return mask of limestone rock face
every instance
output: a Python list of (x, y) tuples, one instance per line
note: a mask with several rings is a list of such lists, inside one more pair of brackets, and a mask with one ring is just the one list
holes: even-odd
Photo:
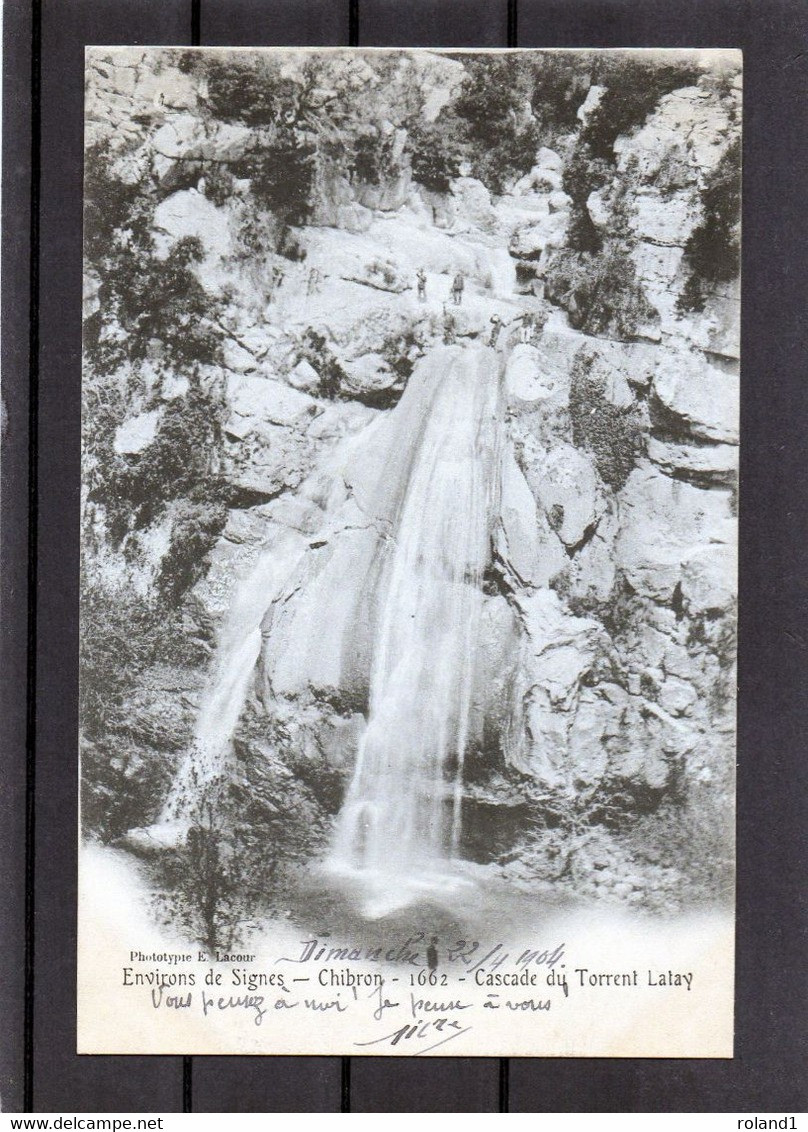
[(515, 402), (530, 403), (544, 401), (557, 395), (563, 397), (564, 391), (568, 392), (569, 382), (569, 373), (566, 366), (557, 366), (548, 356), (550, 352), (544, 344), (538, 347), (518, 343), (513, 350), (508, 360), (506, 370), (506, 388), (510, 398)]
[(528, 482), (549, 524), (557, 533), (562, 543), (569, 549), (582, 542), (588, 530), (596, 525), (605, 505), (605, 500), (595, 468), (587, 455), (570, 445), (561, 442), (550, 451), (536, 451), (526, 473)]
[(500, 526), (495, 541), (495, 548), (502, 561), (513, 574), (519, 584), (546, 588), (554, 575), (564, 567), (566, 559), (557, 534), (550, 527), (545, 516), (539, 514), (534, 496), (511, 450), (506, 448), (503, 458), (501, 477)]
[(736, 377), (708, 364), (703, 358), (691, 352), (677, 353), (663, 356), (654, 376), (653, 391), (661, 406), (681, 422), (692, 436), (709, 441), (738, 444), (739, 386)]
[(735, 524), (731, 509), (730, 490), (703, 490), (688, 483), (674, 480), (649, 466), (643, 466), (632, 473), (620, 497), (620, 527), (615, 548), (618, 562), (636, 592), (666, 604), (672, 600), (677, 586), (682, 587), (685, 565), (705, 554), (711, 555), (720, 548), (734, 545)]
[[(215, 361), (184, 372), (149, 346), (147, 359), (115, 376), (125, 408), (111, 440), (111, 456), (128, 472), (147, 459), (165, 414), (190, 403), (197, 387), (216, 392), (216, 442), (210, 470), (225, 518), (186, 598), (185, 612), (206, 644), (226, 636), (234, 604), (249, 597), (262, 645), (247, 704), (286, 737), (283, 758), (267, 737), (241, 736), (242, 750), (265, 770), (263, 805), (293, 765), (322, 768), (331, 813), (337, 808), (364, 729), (383, 566), (396, 530), (389, 489), (410, 449), (390, 439), (415, 366), (444, 347), (475, 350), (490, 340), (493, 315), (500, 319), (497, 468), (472, 697), (470, 752), (489, 776), (474, 786), (495, 806), (555, 792), (568, 799), (609, 790), (648, 802), (721, 776), (721, 752), (731, 740), (733, 610), (736, 572), (735, 482), (738, 436), (738, 287), (734, 281), (714, 287), (700, 312), (682, 311), (687, 243), (704, 218), (703, 189), (736, 134), (739, 91), (686, 87), (663, 96), (642, 122), (617, 139), (605, 183), (582, 203), (564, 189), (576, 132), (540, 148), (529, 171), (498, 196), (465, 167), (444, 192), (430, 192), (411, 176), (409, 125), (419, 117), (434, 125), (466, 74), (461, 58), (391, 53), (384, 83), (362, 55), (324, 69), (321, 85), (307, 95), (322, 107), (341, 89), (373, 108), (375, 137), (388, 144), (393, 158), (372, 184), (338, 161), (317, 163), (306, 223), (286, 223), (261, 204), (241, 165), (271, 141), (266, 128), (215, 120), (203, 80), (170, 64), (159, 74), (135, 50), (93, 58), (88, 100), (88, 143), (110, 143), (109, 167), (122, 184), (149, 186), (148, 232), (160, 263), (187, 236), (199, 240), (203, 257), (191, 267), (216, 308), (208, 322), (220, 341)], [(641, 289), (660, 316), (658, 325), (616, 338), (577, 331), (544, 285), (544, 271), (569, 247), (575, 210), (583, 208), (607, 243), (620, 228)], [(147, 596), (177, 530), (174, 504), (133, 543), (152, 565), (137, 583)], [(132, 705), (147, 746), (159, 745), (167, 673), (159, 671)], [(185, 744), (201, 683), (183, 678), (183, 718), (167, 717), (172, 750)], [(87, 276), (85, 315), (95, 317), (106, 299), (100, 273)], [(590, 85), (577, 119), (585, 127), (606, 89)], [(103, 568), (125, 580), (132, 576), (118, 551), (106, 546)], [(290, 55), (284, 66), (302, 88), (308, 79), (302, 57)], [(520, 317), (529, 310), (536, 322), (530, 341), (520, 341)], [(466, 282), (461, 306), (451, 304), (451, 282), (458, 272)], [(580, 403), (582, 364), (594, 400)], [(217, 197), (217, 178), (231, 164), (235, 170)], [(101, 508), (96, 537), (106, 538)]]

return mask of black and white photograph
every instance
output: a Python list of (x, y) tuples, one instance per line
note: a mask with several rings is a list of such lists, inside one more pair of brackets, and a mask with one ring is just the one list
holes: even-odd
[(86, 52), (80, 698), (79, 1052), (602, 1057), (732, 1057), (733, 981), (742, 64), (737, 50), (498, 50), (89, 47)]

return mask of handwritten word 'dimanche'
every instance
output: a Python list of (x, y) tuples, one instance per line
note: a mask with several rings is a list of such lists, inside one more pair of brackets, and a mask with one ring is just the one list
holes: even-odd
[(639, 972), (635, 969), (625, 972), (598, 972), (585, 968), (575, 968), (575, 974), (579, 977), (579, 987), (635, 987), (639, 986), (662, 987), (686, 987), (689, 992), (692, 988), (693, 972), (675, 972), (671, 970), (658, 972), (647, 970), (647, 980), (640, 981)]
[[(379, 963), (398, 964), (427, 967), (425, 933), (418, 932), (399, 944), (365, 947), (348, 944), (332, 945), (317, 938), (309, 938), (301, 941), (301, 952), (296, 956), (283, 956), (276, 959), (276, 963), (306, 963), (311, 961), (324, 964), (337, 963)], [(565, 944), (528, 949), (513, 957), (501, 942), (487, 948), (477, 940), (460, 939), (441, 947), (441, 966), (465, 966), (470, 974), (479, 968), (492, 971), (510, 961), (519, 968), (535, 966), (553, 969), (565, 956)]]
[(314, 938), (302, 941), (302, 950), (298, 957), (279, 957), (275, 963), (304, 963), (310, 961), (322, 962), (326, 964), (334, 962), (370, 962), (407, 963), (423, 965), (425, 962), (417, 948), (425, 939), (424, 933), (419, 933), (406, 939), (403, 944), (384, 947), (329, 946)]

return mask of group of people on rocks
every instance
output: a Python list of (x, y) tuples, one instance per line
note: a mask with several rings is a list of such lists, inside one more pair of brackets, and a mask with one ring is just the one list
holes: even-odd
[[(513, 321), (519, 321), (519, 341), (524, 344), (532, 342), (535, 335), (541, 328), (540, 321), (534, 311), (524, 310)], [(443, 344), (453, 344), (457, 339), (457, 322), (445, 302), (443, 308)], [(487, 340), (488, 346), (493, 348), (497, 346), (502, 331), (507, 325), (498, 313), (494, 313), (489, 320), (491, 325)], [(452, 305), (461, 306), (465, 285), (465, 278), (459, 270), (452, 279), (450, 290)], [(418, 300), (425, 303), (427, 296), (427, 275), (422, 267), (416, 273), (416, 285)]]
[[(496, 312), (489, 318), (490, 326), (486, 340), (489, 347), (496, 348), (503, 330), (515, 322), (519, 322), (519, 342), (526, 344), (532, 342), (543, 321), (532, 310), (524, 310), (508, 323)], [(456, 342), (458, 330), (455, 317), (447, 303), (443, 303), (443, 343), (448, 345)], [(457, 271), (451, 280), (450, 293), (452, 306), (459, 307), (462, 303), (465, 286), (465, 279), (462, 271)], [(321, 292), (323, 279), (320, 269), (313, 265), (306, 274), (306, 296), (312, 296)], [(416, 286), (418, 301), (427, 302), (427, 274), (422, 266), (416, 273)], [(284, 268), (277, 264), (273, 267), (270, 282), (270, 295), (272, 296), (281, 288), (285, 275)]]
[[(451, 298), (454, 305), (459, 306), (462, 302), (462, 298), (465, 286), (465, 280), (462, 272), (458, 271), (453, 277), (451, 285)], [(426, 290), (427, 278), (425, 270), (420, 267), (416, 274), (416, 282), (418, 299), (422, 302), (426, 302)]]

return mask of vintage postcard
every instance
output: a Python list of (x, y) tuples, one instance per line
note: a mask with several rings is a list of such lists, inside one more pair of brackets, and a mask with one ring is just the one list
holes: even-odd
[(741, 55), (734, 51), (95, 48), (86, 53), (86, 109), (78, 1048), (81, 1053), (731, 1057), (733, 1028), (735, 653), (739, 351)]

